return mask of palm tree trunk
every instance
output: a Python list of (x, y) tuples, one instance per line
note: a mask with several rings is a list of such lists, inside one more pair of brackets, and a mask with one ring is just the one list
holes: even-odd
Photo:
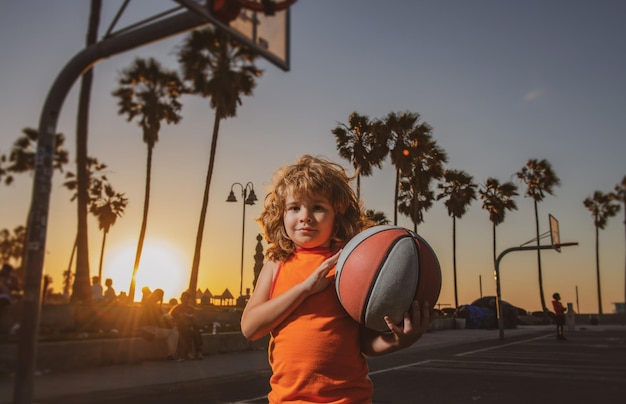
[(128, 296), (131, 302), (134, 302), (135, 292), (136, 287), (135, 280), (136, 273), (140, 264), (141, 257), (145, 236), (147, 226), (147, 222), (149, 206), (151, 175), (151, 168), (153, 149), (153, 145), (148, 144), (148, 151), (146, 171), (146, 181), (142, 222), (138, 242), (135, 260), (132, 273)]
[(207, 173), (199, 223), (197, 233), (192, 266), (190, 278), (189, 289), (194, 294), (197, 288), (199, 266), (203, 236), (209, 197), (211, 182), (215, 159), (220, 122), (220, 113), (216, 110), (210, 153), (210, 158)]
[[(597, 283), (598, 305), (598, 312), (601, 316), (603, 314), (601, 294), (600, 277), (600, 272), (599, 249), (599, 227), (596, 223), (595, 229), (596, 237), (595, 243), (596, 257), (596, 267)], [(596, 222), (597, 224), (597, 217)]]
[(101, 250), (99, 262), (99, 266), (98, 275), (101, 280), (102, 280), (103, 257), (104, 253), (106, 240), (108, 232), (107, 231), (103, 231), (103, 237), (101, 246)]
[(495, 266), (497, 258), (496, 257), (496, 227), (495, 222), (492, 226), (493, 247), (493, 255), (494, 273), (495, 271)]
[(75, 254), (77, 249), (78, 235), (77, 235), (75, 239), (75, 242), (72, 248), (70, 259), (67, 270), (70, 274)]
[(394, 225), (397, 225), (398, 221), (398, 203), (399, 185), (399, 181), (400, 171), (398, 167), (396, 170), (395, 182), (394, 195)]
[(458, 303), (457, 280), (457, 274), (456, 251), (456, 217), (452, 215), (453, 219), (453, 272), (454, 288), (455, 308), (458, 308)]
[(496, 317), (498, 320), (498, 324), (502, 317), (500, 300), (501, 292), (501, 284), (499, 272), (497, 267), (496, 248), (496, 224), (494, 223), (492, 228), (493, 240), (493, 253), (494, 273), (494, 277), (496, 281)]
[[(76, 272), (71, 299), (72, 303), (90, 303), (92, 297), (91, 293), (88, 242), (87, 206), (89, 202), (88, 190), (89, 182), (87, 170), (87, 146), (90, 97), (93, 79), (93, 69), (89, 68), (82, 76), (78, 107), (77, 128), (77, 161), (77, 220), (78, 224), (77, 247), (77, 259)], [(101, 0), (91, 0), (89, 23), (86, 42), (87, 48), (96, 42), (101, 10)]]
[(540, 298), (541, 305), (543, 313), (547, 313), (548, 310), (546, 306), (545, 301), (543, 286), (542, 279), (542, 271), (541, 256), (540, 243), (538, 211), (538, 205), (536, 200), (534, 200), (535, 221), (536, 225), (536, 236), (537, 250), (538, 272), (538, 278)]
[(63, 291), (64, 295), (70, 296), (70, 289), (72, 288), (71, 277), (72, 272), (71, 270), (77, 248), (78, 234), (76, 235), (75, 242), (72, 248), (70, 258), (67, 269), (64, 273), (64, 287)]

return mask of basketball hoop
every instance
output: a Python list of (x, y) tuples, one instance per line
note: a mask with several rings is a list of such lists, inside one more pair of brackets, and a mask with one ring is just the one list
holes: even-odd
[(236, 19), (242, 8), (257, 12), (263, 12), (264, 15), (269, 16), (273, 16), (276, 12), (285, 10), (295, 3), (298, 0), (281, 0), (277, 1), (271, 0), (213, 0), (209, 3), (212, 14), (221, 21), (227, 24)]
[(297, 0), (280, 0), (276, 1), (272, 0), (235, 0), (236, 4), (237, 3), (242, 7), (253, 11), (262, 12), (266, 15), (273, 15), (277, 11), (281, 11), (286, 9), (293, 5)]
[(549, 214), (550, 232), (551, 239), (551, 243), (553, 247), (557, 252), (561, 252), (561, 246), (559, 230), (559, 223), (558, 221), (553, 215)]

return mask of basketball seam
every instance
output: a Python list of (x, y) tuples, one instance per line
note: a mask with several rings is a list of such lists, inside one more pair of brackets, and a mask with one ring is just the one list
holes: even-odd
[[(393, 243), (389, 247), (385, 253), (384, 258), (379, 266), (376, 271), (376, 273), (373, 279), (378, 279), (378, 275), (379, 275), (383, 267), (385, 262), (393, 248), (401, 240), (402, 240), (408, 236), (410, 237), (410, 233), (406, 235), (401, 237), (396, 238)], [(374, 286), (375, 286), (376, 282), (371, 282), (366, 297), (361, 314), (361, 324), (366, 325), (366, 320), (367, 308), (368, 308)]]
[[(354, 250), (366, 241), (368, 237), (371, 237), (379, 233), (386, 231), (391, 229), (384, 229), (382, 224), (379, 229), (379, 226), (371, 227), (365, 230), (362, 234), (366, 232), (372, 232), (366, 237), (362, 238), (356, 242), (358, 235), (354, 238), (349, 241), (349, 242), (344, 248), (348, 247), (348, 245), (354, 243), (350, 250)], [(341, 269), (338, 274), (336, 271), (337, 276), (338, 275), (335, 286), (337, 292), (340, 290), (342, 283), (343, 276), (340, 276)], [(343, 259), (343, 262), (341, 262), (341, 256), (339, 259), (338, 264), (345, 264), (349, 260), (350, 254)], [(343, 302), (341, 297), (341, 293), (337, 293), (339, 299), (341, 304)], [(376, 230), (375, 232), (372, 230)]]
[(420, 249), (418, 245), (419, 241), (418, 237), (415, 237), (413, 232), (408, 232), (415, 242), (411, 244), (415, 250), (417, 256), (418, 266), (418, 276), (414, 297), (414, 301), (417, 296), (420, 286), (423, 277), (421, 276), (422, 266), (421, 258)]

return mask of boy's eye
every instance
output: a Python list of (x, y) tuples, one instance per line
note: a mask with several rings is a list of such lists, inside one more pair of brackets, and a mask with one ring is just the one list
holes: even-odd
[(317, 206), (314, 206), (313, 210), (316, 211), (323, 211), (325, 210), (324, 206), (319, 205), (315, 205)]

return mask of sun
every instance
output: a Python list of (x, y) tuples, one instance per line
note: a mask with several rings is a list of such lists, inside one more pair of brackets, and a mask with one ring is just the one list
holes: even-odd
[[(147, 286), (152, 290), (159, 288), (163, 289), (165, 293), (164, 301), (168, 302), (172, 298), (178, 299), (180, 295), (188, 286), (190, 270), (188, 265), (182, 255), (170, 244), (164, 241), (151, 240), (144, 244), (139, 267), (135, 277), (135, 301), (140, 300), (142, 287)], [(129, 243), (113, 249), (104, 264), (102, 279), (112, 278), (114, 282), (114, 288), (118, 294), (122, 291), (128, 293), (136, 252), (136, 244)]]

